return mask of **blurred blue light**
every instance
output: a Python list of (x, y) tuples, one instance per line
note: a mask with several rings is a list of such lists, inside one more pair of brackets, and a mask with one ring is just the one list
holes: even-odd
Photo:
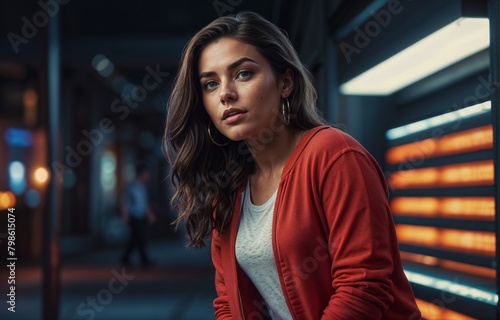
[(77, 179), (77, 177), (75, 173), (71, 170), (67, 170), (64, 172), (63, 179), (63, 186), (67, 188), (71, 188), (76, 185)]
[(29, 189), (26, 193), (25, 196), (25, 200), (28, 207), (32, 208), (36, 208), (40, 203), (41, 199), (40, 194), (37, 190), (33, 189)]
[(28, 147), (32, 145), (32, 140), (33, 140), (31, 132), (27, 130), (18, 128), (7, 128), (4, 133), (4, 138), (7, 144), (11, 146)]
[(9, 166), (8, 170), (9, 174), (9, 185), (11, 190), (17, 195), (19, 195), (23, 193), (26, 187), (27, 182), (26, 184), (25, 170), (24, 165), (19, 161), (13, 161)]
[(92, 60), (92, 65), (95, 70), (98, 71), (97, 67), (102, 60), (107, 60), (107, 57), (101, 54), (98, 54), (94, 56)]
[(98, 65), (98, 70), (99, 74), (103, 77), (109, 77), (114, 71), (114, 65), (111, 61), (107, 60), (102, 62), (105, 62)]
[(25, 174), (24, 165), (19, 161), (13, 161), (9, 166), (9, 173), (12, 179), (18, 181), (22, 180), (24, 178)]
[(106, 192), (110, 192), (115, 188), (116, 184), (116, 165), (117, 165), (115, 156), (112, 152), (106, 151), (103, 155), (101, 159), (101, 175), (100, 179), (101, 185)]
[(114, 64), (105, 56), (101, 54), (97, 54), (92, 60), (92, 65), (93, 67), (101, 76), (106, 77), (110, 76), (114, 71)]

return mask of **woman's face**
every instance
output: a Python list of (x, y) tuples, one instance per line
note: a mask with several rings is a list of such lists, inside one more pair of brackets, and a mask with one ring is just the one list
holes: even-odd
[(263, 129), (276, 127), (276, 122), (279, 117), (282, 98), (287, 98), (292, 90), (293, 82), (289, 72), (277, 81), (269, 63), (253, 46), (232, 38), (224, 37), (209, 44), (201, 53), (198, 63), (199, 78), (204, 106), (212, 121), (220, 132), (233, 141), (238, 141), (257, 136)]

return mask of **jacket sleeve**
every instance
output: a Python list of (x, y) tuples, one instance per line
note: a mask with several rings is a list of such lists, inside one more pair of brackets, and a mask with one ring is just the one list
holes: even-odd
[(331, 273), (334, 292), (323, 314), (322, 319), (348, 320), (357, 319), (380, 319), (394, 299), (391, 293), (392, 282), (390, 276), (393, 271), (393, 255), (399, 254), (392, 216), (389, 209), (386, 183), (379, 166), (371, 156), (360, 151), (348, 149), (330, 163), (320, 181), (320, 190), (329, 232), (328, 240), (330, 253), (332, 260)]
[(214, 300), (213, 304), (215, 311), (215, 318), (219, 320), (224, 319), (232, 319), (231, 313), (228, 300), (226, 287), (225, 285), (224, 274), (222, 266), (222, 261), (220, 243), (220, 235), (215, 229), (212, 233), (212, 245), (211, 249), (212, 253), (212, 259), (215, 269), (215, 285), (217, 296)]

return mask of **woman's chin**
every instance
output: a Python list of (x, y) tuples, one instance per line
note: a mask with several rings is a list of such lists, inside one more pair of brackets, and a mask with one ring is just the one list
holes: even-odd
[(229, 132), (227, 132), (224, 134), (226, 137), (232, 141), (236, 142), (245, 140), (251, 137), (252, 135), (249, 133), (245, 131), (240, 130), (236, 131), (237, 130), (233, 130)]
[(239, 136), (225, 136), (232, 142), (240, 142), (245, 140), (247, 138), (243, 138)]

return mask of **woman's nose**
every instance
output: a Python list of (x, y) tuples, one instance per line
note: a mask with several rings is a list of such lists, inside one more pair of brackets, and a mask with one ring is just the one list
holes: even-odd
[(237, 94), (235, 89), (231, 83), (226, 83), (221, 85), (220, 96), (220, 100), (223, 105), (227, 102), (229, 102), (237, 100)]

